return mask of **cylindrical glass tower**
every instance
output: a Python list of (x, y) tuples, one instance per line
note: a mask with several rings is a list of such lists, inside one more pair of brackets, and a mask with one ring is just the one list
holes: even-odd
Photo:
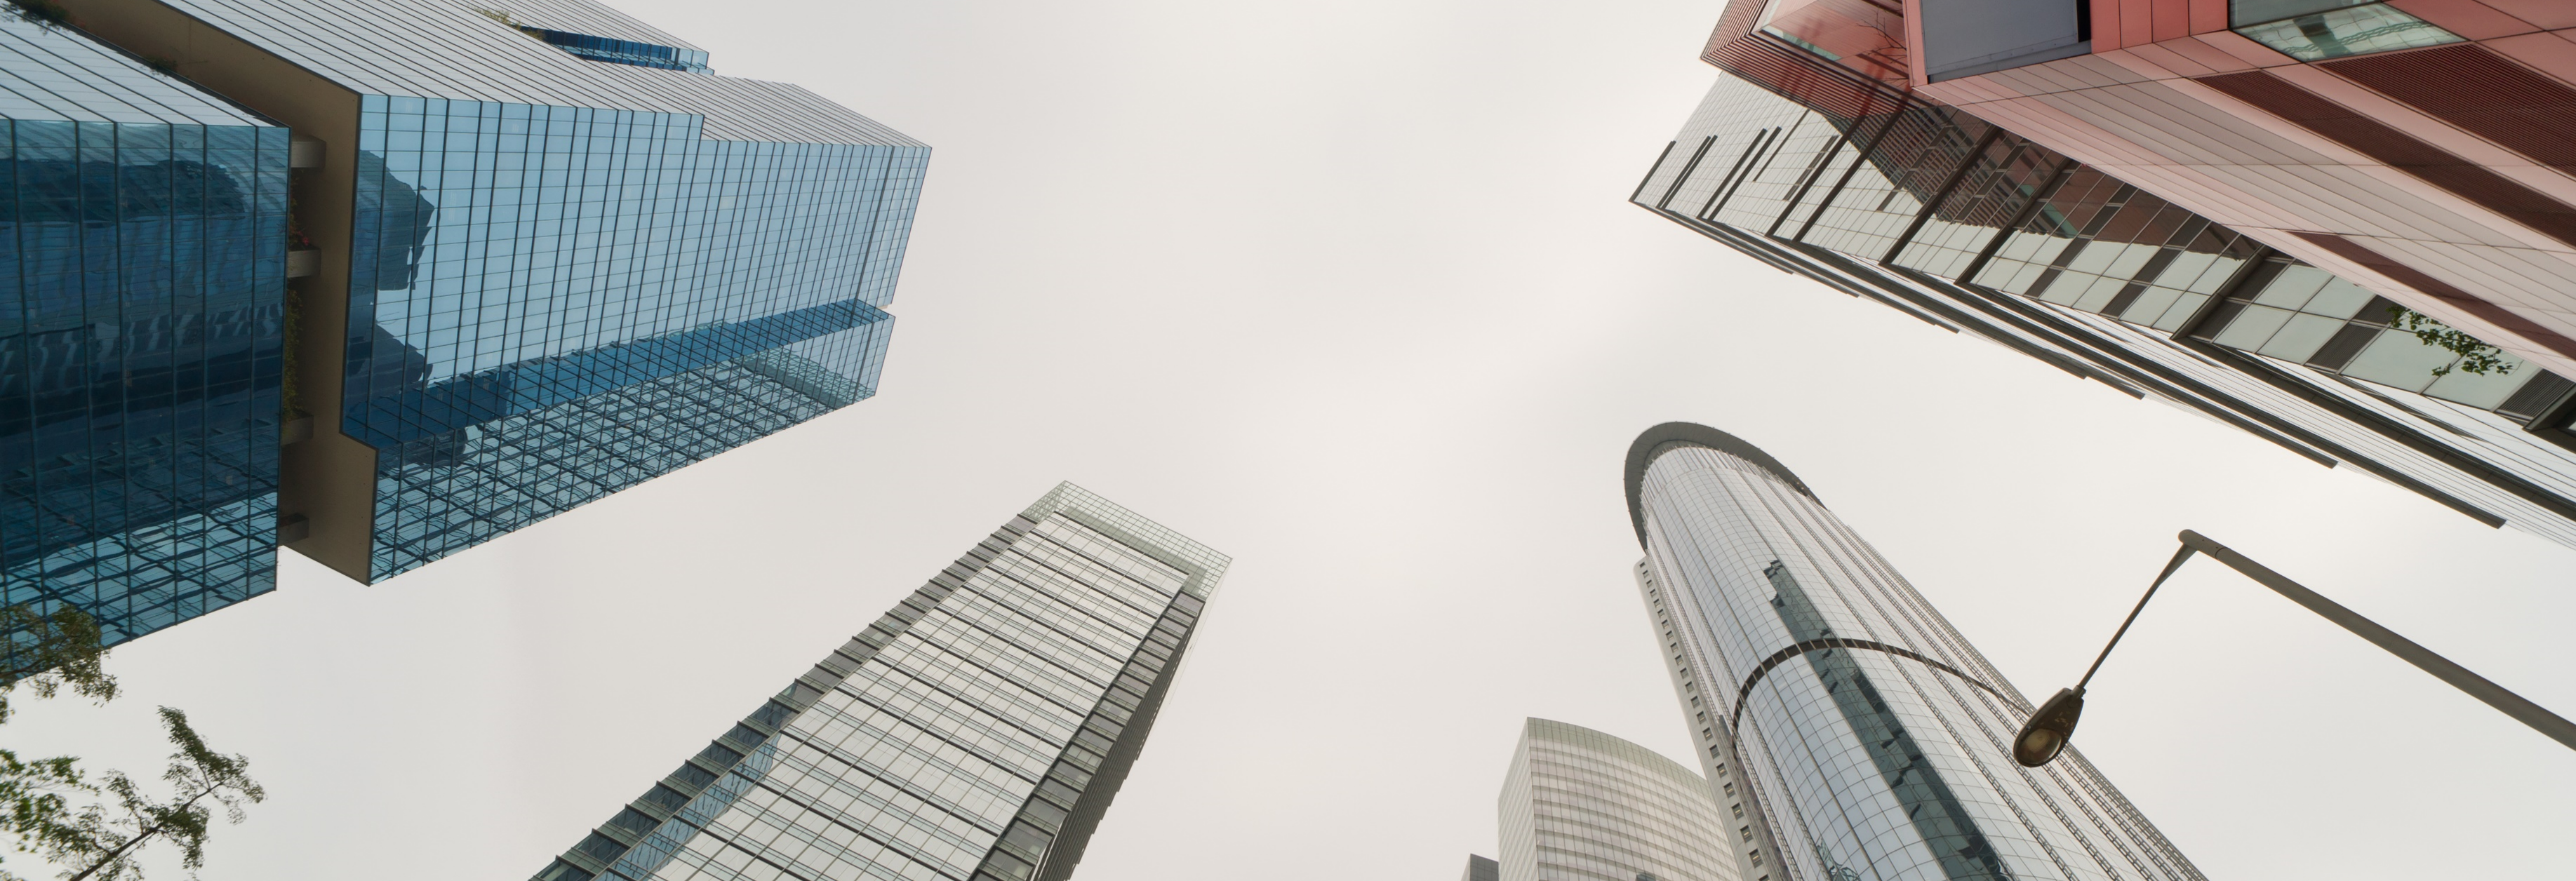
[(1630, 449), (1626, 473), (1628, 501), (1646, 557), (1649, 611), (1672, 637), (1678, 687), (1704, 704), (1685, 707), (1710, 764), (1739, 768), (1744, 807), (1760, 814), (1769, 853), (1748, 853), (1747, 881), (1881, 881), (1955, 879), (2198, 881), (2204, 877), (2074, 750), (2041, 770), (2020, 767), (2010, 756), (2009, 741), (2032, 706), (1870, 547), (1774, 458), (1728, 434), (1694, 424), (1670, 423), (1648, 430)]

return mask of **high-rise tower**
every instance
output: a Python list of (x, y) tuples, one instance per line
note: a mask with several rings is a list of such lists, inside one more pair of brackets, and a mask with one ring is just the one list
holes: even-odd
[[(16, 146), (33, 324), (1, 328), (0, 500), (0, 572), (8, 603), (88, 608), (116, 642), (265, 587), (281, 544), (365, 583), (392, 576), (873, 395), (890, 339), (892, 299), (929, 148), (797, 86), (714, 75), (705, 50), (590, 0), (335, 0), (282, 6), (257, 0), (64, 0), (59, 6), (83, 32), (11, 21), (0, 76), (52, 84), (0, 103), (0, 116), (25, 119)], [(126, 53), (75, 50), (92, 36)], [(68, 160), (76, 123), (80, 174)]]
[[(2513, 526), (2576, 547), (2576, 258), (2576, 164), (2535, 162), (2512, 151), (2564, 152), (2567, 137), (2537, 137), (2546, 120), (2576, 118), (2575, 67), (2552, 53), (2576, 33), (2568, 4), (2550, 0), (2358, 3), (2339, 0), (1930, 0), (1918, 3), (1734, 0), (1701, 57), (1727, 72), (1654, 164), (1631, 201), (1759, 260), (1962, 335), (1982, 337), (2079, 377), (2205, 414), (2324, 465), (2353, 467), (2493, 526)], [(2497, 11), (2555, 15), (2552, 34)]]
[[(1529, 718), (1525, 726), (1498, 802), (1501, 852), (1499, 881), (1737, 881), (1741, 876), (1724, 838), (1724, 820), (1710, 799), (1705, 780), (1685, 766), (1635, 743), (1595, 730), (1551, 720)], [(1475, 881), (1479, 857), (1471, 857), (1467, 878)]]
[(975, 881), (1064, 881), (1143, 746), (1204, 608), (1225, 573), (1229, 558), (1067, 482), (1018, 515), (600, 826), (537, 875), (537, 881), (706, 881), (743, 878), (801, 881), (968, 879)]
[(66, 603), (90, 613), (112, 643), (239, 602), (274, 587), (287, 272), (290, 135), (285, 127), (71, 29), (20, 13), (0, 7), (0, 204), (0, 401), (0, 601), (50, 612)]
[(1695, 424), (1667, 422), (1640, 435), (1627, 454), (1624, 482), (1633, 522), (1646, 555), (1639, 578), (1706, 767), (1728, 806), (1752, 816), (1743, 846), (1761, 851), (1749, 881), (2012, 879), (2196, 881), (2204, 877), (2079, 754), (2040, 769), (2021, 768), (2010, 756), (2010, 739), (2032, 707), (1917, 592), (1774, 457), (1730, 435)]

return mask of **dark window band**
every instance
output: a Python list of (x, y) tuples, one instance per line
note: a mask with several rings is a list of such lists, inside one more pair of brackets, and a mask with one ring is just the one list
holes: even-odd
[(2563, 355), (2576, 356), (2576, 341), (2535, 322), (2379, 253), (2346, 237), (2327, 233), (2294, 231), (2293, 235), (2487, 321)]

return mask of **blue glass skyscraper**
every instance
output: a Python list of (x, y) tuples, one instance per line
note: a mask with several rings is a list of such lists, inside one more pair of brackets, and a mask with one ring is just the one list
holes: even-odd
[(312, 268), (286, 295), (276, 499), (277, 540), (361, 582), (382, 579), (872, 395), (888, 345), (891, 299), (928, 153), (927, 146), (796, 86), (713, 75), (706, 51), (588, 0), (496, 0), (466, 5), (419, 0), (67, 0), (74, 17), (101, 37), (290, 127), (314, 163), (295, 172), (291, 265)]
[(0, 601), (48, 612), (68, 603), (96, 617), (108, 642), (121, 641), (268, 591), (274, 584), (281, 362), (284, 354), (289, 131), (66, 27), (0, 13), (0, 281), (0, 551)]

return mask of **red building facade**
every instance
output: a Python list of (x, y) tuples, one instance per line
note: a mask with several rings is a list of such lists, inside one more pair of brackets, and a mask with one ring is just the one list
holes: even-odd
[[(2352, 467), (2494, 526), (2513, 525), (2576, 547), (2576, 380), (2576, 160), (2576, 92), (2536, 62), (2569, 32), (2458, 25), (2468, 4), (2271, 0), (2076, 3), (2068, 0), (1736, 0), (1702, 55), (1727, 72), (1632, 193), (1631, 202), (1774, 266), (1955, 332), (1984, 338), (2086, 379), (2205, 414), (2326, 465)], [(2422, 335), (2428, 315), (2476, 339)]]
[[(2562, 374), (2576, 375), (2576, 3), (2556, 0), (1804, 0), (1736, 0), (1703, 56), (1720, 67), (1769, 85), (1764, 57), (1785, 46), (1821, 55), (1920, 99), (1954, 106)], [(2023, 23), (1998, 53), (1957, 31), (1991, 27), (1995, 17)]]

